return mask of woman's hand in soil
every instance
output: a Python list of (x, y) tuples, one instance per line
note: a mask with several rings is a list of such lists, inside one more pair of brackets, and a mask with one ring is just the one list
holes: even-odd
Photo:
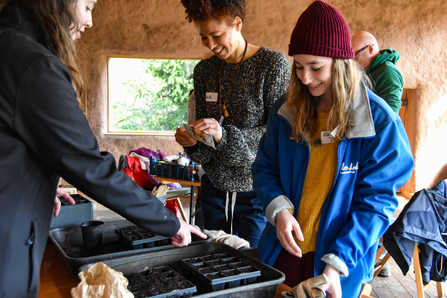
[(172, 243), (173, 245), (178, 246), (184, 246), (188, 245), (191, 241), (191, 233), (193, 233), (206, 240), (207, 236), (194, 226), (190, 225), (181, 219), (179, 219), (181, 226), (177, 234), (171, 237)]
[(188, 133), (184, 127), (180, 127), (178, 128), (177, 129), (175, 135), (176, 142), (180, 144), (181, 146), (186, 147), (190, 147), (196, 145), (198, 141), (193, 139)]
[(282, 209), (276, 216), (276, 222), (277, 236), (282, 245), (289, 253), (298, 257), (302, 256), (301, 250), (298, 246), (294, 238), (293, 233), (295, 233), (296, 237), (299, 241), (304, 241), (303, 235), (298, 223), (294, 216), (290, 213), (288, 209)]
[[(60, 188), (57, 188), (57, 195), (64, 197), (69, 203), (73, 205), (76, 203), (74, 199), (71, 197), (69, 193), (64, 190)], [(54, 216), (57, 217), (60, 211), (61, 207), (61, 203), (57, 196), (55, 198), (55, 205), (54, 212)]]

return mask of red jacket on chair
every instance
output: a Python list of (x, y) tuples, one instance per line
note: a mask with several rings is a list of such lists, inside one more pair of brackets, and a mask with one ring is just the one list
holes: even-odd
[[(141, 162), (139, 158), (135, 156), (127, 156), (126, 154), (125, 158), (127, 163), (127, 167), (124, 163), (123, 156), (121, 157), (120, 164), (120, 169), (126, 173), (133, 180), (140, 186), (144, 188), (145, 187), (157, 186), (161, 183), (159, 181), (152, 179), (148, 171), (149, 170), (143, 170), (141, 166)], [(172, 212), (177, 215), (178, 213), (178, 207), (175, 201), (167, 201), (164, 206)]]

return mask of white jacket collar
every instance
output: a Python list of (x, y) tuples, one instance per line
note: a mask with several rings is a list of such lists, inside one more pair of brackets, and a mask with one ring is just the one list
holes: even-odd
[[(351, 112), (350, 117), (350, 126), (347, 132), (347, 138), (359, 138), (372, 137), (376, 135), (375, 131), (374, 124), (372, 116), (371, 109), (366, 87), (363, 83), (361, 83), (357, 92), (356, 97), (354, 101), (354, 106)], [(295, 115), (288, 107), (286, 101), (278, 111), (278, 115), (283, 116), (289, 123), (292, 127)], [(335, 135), (338, 128), (337, 126), (332, 132), (333, 135)]]

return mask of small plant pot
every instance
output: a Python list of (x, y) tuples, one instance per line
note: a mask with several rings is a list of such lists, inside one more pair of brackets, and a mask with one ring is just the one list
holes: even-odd
[(105, 222), (99, 221), (85, 221), (80, 225), (82, 230), (82, 235), (84, 248), (89, 251), (97, 249), (102, 245), (102, 227), (104, 223)]

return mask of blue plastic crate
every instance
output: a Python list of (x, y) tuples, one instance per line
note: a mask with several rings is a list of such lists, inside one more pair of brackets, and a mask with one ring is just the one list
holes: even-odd
[(192, 162), (188, 165), (179, 165), (171, 163), (167, 163), (163, 161), (159, 161), (151, 157), (150, 160), (149, 170), (151, 175), (153, 175), (161, 177), (165, 177), (174, 179), (178, 179), (190, 181), (199, 181), (198, 168), (196, 164)]

